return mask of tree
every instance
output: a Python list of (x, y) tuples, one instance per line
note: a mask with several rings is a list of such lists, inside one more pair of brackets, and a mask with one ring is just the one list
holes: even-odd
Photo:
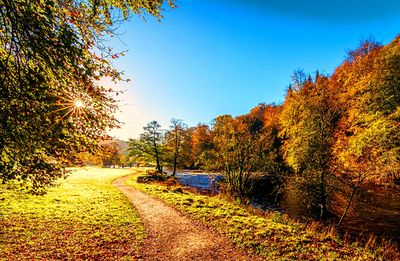
[(331, 168), (350, 190), (347, 204), (341, 216), (339, 226), (343, 221), (357, 192), (367, 183), (386, 185), (392, 184), (400, 175), (400, 131), (399, 109), (400, 105), (400, 37), (398, 36), (393, 42), (386, 46), (382, 46), (368, 40), (361, 43), (359, 48), (349, 53), (349, 57), (335, 72), (331, 79), (331, 89), (337, 93), (339, 105), (342, 109), (339, 124), (335, 131), (335, 142), (333, 146), (333, 156), (331, 164)]
[[(327, 214), (327, 208), (330, 194), (329, 189), (329, 179), (331, 175), (329, 167), (332, 152), (333, 134), (338, 118), (337, 106), (328, 88), (329, 78), (319, 75), (317, 81), (307, 80), (302, 76), (299, 81), (295, 79), (295, 88), (288, 91), (281, 116), (282, 129), (281, 134), (284, 138), (284, 157), (289, 166), (293, 168), (296, 174), (301, 176), (304, 179), (303, 190), (306, 190), (308, 206), (313, 213), (321, 219)], [(299, 74), (295, 74), (296, 79)]]
[[(164, 1), (160, 0), (129, 1), (123, 0), (89, 0), (65, 1), (57, 0), (35, 1), (0, 0), (0, 124), (0, 177), (3, 183), (12, 180), (22, 181), (31, 191), (38, 193), (43, 192), (45, 187), (54, 183), (55, 179), (66, 174), (64, 164), (74, 159), (74, 154), (83, 151), (92, 150), (98, 142), (104, 139), (107, 129), (117, 127), (118, 121), (112, 116), (117, 107), (113, 90), (100, 85), (98, 81), (103, 77), (110, 77), (113, 81), (121, 80), (121, 75), (112, 65), (111, 60), (123, 54), (115, 52), (106, 45), (106, 38), (115, 35), (115, 25), (135, 14), (149, 13), (160, 20)], [(167, 1), (172, 7), (173, 1)]]
[(156, 164), (156, 168), (159, 173), (163, 173), (163, 168), (162, 164), (164, 156), (164, 134), (161, 129), (161, 125), (156, 121), (150, 122), (143, 128), (145, 132), (141, 134), (139, 139), (129, 139), (129, 156), (142, 159), (147, 159), (153, 160)]
[(283, 158), (283, 154), (282, 147), (283, 143), (281, 138), (279, 134), (281, 132), (282, 128), (279, 121), (280, 116), (282, 112), (282, 106), (276, 105), (265, 105), (263, 112), (263, 122), (262, 141), (265, 152), (264, 161), (263, 165), (262, 170), (268, 174), (272, 181), (273, 189), (269, 194), (274, 197), (274, 203), (277, 204), (279, 196), (283, 193), (283, 190), (286, 177), (291, 173), (290, 169), (285, 163)]
[(213, 132), (211, 131), (209, 126), (205, 124), (199, 124), (195, 127), (193, 127), (193, 131), (191, 141), (192, 146), (193, 156), (192, 164), (194, 168), (203, 169), (215, 169), (215, 148)]
[(224, 115), (216, 118), (212, 131), (214, 136), (215, 151), (216, 153), (215, 157), (216, 167), (220, 170), (222, 170), (228, 185), (227, 190), (230, 195), (243, 201), (251, 191), (255, 175), (261, 168), (260, 164), (263, 163), (264, 150), (263, 145), (260, 141), (262, 125), (257, 124), (257, 121), (246, 115), (235, 118), (229, 115)]
[(180, 167), (188, 169), (192, 169), (196, 168), (196, 162), (193, 144), (193, 138), (195, 127), (189, 127), (191, 128), (186, 127), (183, 134), (182, 139), (180, 153)]
[(108, 141), (110, 142), (103, 142), (100, 146), (99, 156), (100, 156), (102, 163), (102, 167), (105, 167), (114, 165), (118, 165), (121, 163), (120, 160), (120, 155), (119, 151), (120, 149), (117, 143), (112, 141)]
[(178, 163), (179, 159), (180, 161), (182, 147), (183, 145), (185, 132), (187, 128), (186, 124), (181, 120), (176, 119), (172, 119), (170, 129), (166, 132), (165, 137), (165, 146), (167, 154), (169, 154), (173, 168), (172, 176), (175, 176)]

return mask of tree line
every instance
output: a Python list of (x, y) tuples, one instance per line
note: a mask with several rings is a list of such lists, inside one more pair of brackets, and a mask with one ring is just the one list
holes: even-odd
[(244, 200), (250, 196), (260, 177), (268, 176), (272, 186), (265, 192), (277, 200), (284, 190), (296, 193), (299, 201), (315, 218), (323, 219), (329, 215), (331, 206), (335, 204), (335, 194), (340, 193), (347, 198), (347, 204), (342, 214), (341, 223), (348, 210), (356, 192), (370, 184), (390, 186), (399, 181), (400, 173), (400, 35), (389, 44), (384, 46), (371, 40), (363, 41), (357, 50), (349, 51), (347, 57), (331, 76), (319, 74), (308, 75), (301, 71), (296, 71), (288, 88), (284, 102), (279, 105), (261, 103), (246, 114), (239, 116), (223, 115), (216, 117), (211, 125), (201, 124), (190, 128), (180, 120), (172, 120), (168, 130), (163, 131), (159, 123), (154, 121), (145, 126), (140, 138), (130, 140), (130, 156), (137, 160), (150, 160), (156, 163), (158, 173), (162, 172), (164, 164), (173, 168), (173, 176), (178, 168), (213, 170), (222, 172), (226, 179), (226, 192), (232, 196)]

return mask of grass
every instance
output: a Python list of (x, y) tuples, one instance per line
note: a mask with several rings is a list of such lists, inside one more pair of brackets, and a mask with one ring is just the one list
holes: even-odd
[(294, 259), (301, 260), (388, 260), (398, 258), (389, 255), (395, 250), (382, 247), (373, 250), (361, 246), (356, 243), (346, 243), (336, 236), (335, 229), (327, 229), (322, 232), (319, 225), (312, 224), (307, 226), (299, 223), (285, 215), (278, 212), (261, 213), (218, 196), (212, 197), (190, 193), (173, 187), (168, 188), (159, 184), (151, 183), (136, 183), (136, 176), (127, 181), (127, 184), (155, 197), (159, 198), (195, 219), (202, 221), (208, 226), (225, 234), (233, 242), (247, 251), (253, 251), (269, 260), (290, 260)]
[(144, 236), (144, 228), (135, 209), (131, 205), (127, 198), (118, 190), (111, 185), (112, 180), (118, 177), (133, 172), (129, 170), (87, 168), (74, 171), (71, 176), (61, 182), (60, 186), (50, 189), (46, 195), (42, 196), (29, 195), (13, 190), (7, 190), (4, 186), (0, 187), (0, 260), (35, 259), (49, 260), (60, 259), (79, 260), (132, 259), (137, 252), (139, 244)]

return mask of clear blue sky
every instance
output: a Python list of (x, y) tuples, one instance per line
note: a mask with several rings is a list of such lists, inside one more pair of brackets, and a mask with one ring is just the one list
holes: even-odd
[(151, 120), (157, 120), (167, 129), (170, 118), (180, 118), (192, 127), (200, 122), (209, 123), (217, 116), (223, 114), (239, 115), (246, 113), (260, 102), (273, 103), (280, 103), (284, 100), (285, 90), (290, 82), (290, 77), (294, 70), (301, 68), (310, 73), (314, 73), (317, 69), (323, 73), (330, 74), (343, 61), (347, 50), (356, 48), (360, 41), (371, 36), (386, 45), (399, 33), (400, 23), (400, 1), (394, 0), (371, 1), (365, 0), (308, 1), (242, 0), (185, 1), (180, 0), (176, 9), (167, 9), (161, 23), (148, 16), (146, 23), (137, 18), (123, 24), (119, 29), (123, 43), (112, 41), (112, 45), (118, 50), (128, 50), (128, 54), (114, 63), (117, 68), (125, 72), (125, 77), (130, 78), (132, 82), (119, 84), (118, 88), (126, 89), (118, 116), (125, 124), (118, 130), (112, 131), (111, 135), (121, 139), (136, 138), (142, 131), (142, 127)]

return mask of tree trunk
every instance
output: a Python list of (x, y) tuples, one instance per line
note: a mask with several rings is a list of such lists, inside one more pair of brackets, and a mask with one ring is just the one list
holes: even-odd
[(328, 199), (327, 198), (327, 194), (325, 182), (325, 174), (326, 173), (322, 172), (320, 178), (320, 182), (319, 187), (320, 185), (319, 191), (320, 195), (320, 214), (319, 219), (321, 220), (326, 216), (327, 212), (327, 203)]
[(156, 159), (156, 163), (157, 167), (156, 165), (157, 170), (161, 175), (162, 173), (162, 167), (160, 161), (160, 160), (157, 156)]
[(177, 164), (177, 159), (178, 158), (174, 157), (173, 162), (173, 170), (172, 177), (175, 177)]
[(349, 209), (354, 196), (356, 191), (358, 187), (357, 186), (353, 186), (353, 188), (346, 207), (345, 210), (342, 215), (337, 225), (339, 227), (340, 227), (343, 221), (343, 220), (347, 213)]

